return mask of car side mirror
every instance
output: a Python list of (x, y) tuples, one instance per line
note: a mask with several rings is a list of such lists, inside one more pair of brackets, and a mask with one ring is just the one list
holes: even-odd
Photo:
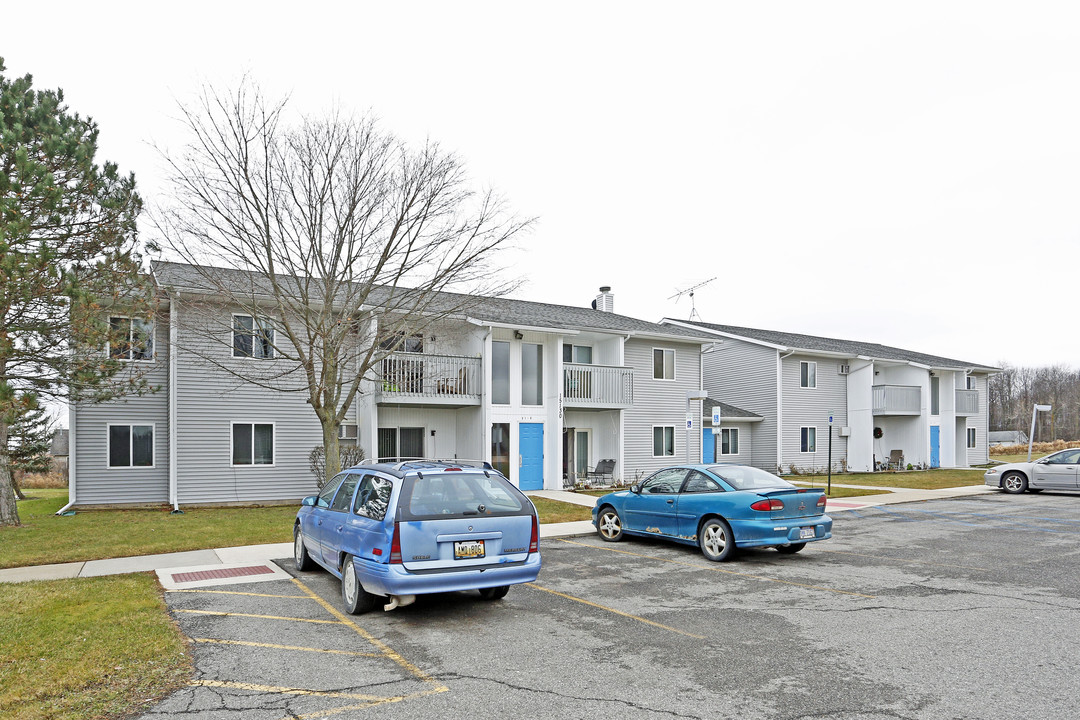
[(318, 501), (318, 497), (319, 496), (315, 495), (304, 497), (301, 503), (302, 506), (316, 506)]
[(642, 490), (642, 486), (640, 484), (636, 484), (632, 486), (631, 485), (630, 491), (635, 494), (640, 494)]

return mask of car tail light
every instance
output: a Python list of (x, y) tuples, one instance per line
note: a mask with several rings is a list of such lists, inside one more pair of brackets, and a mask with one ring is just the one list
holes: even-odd
[(817, 502), (817, 506), (823, 510), (825, 509), (827, 500), (826, 496), (824, 494), (819, 497)]
[(394, 527), (389, 560), (390, 564), (402, 564), (402, 559), (400, 541), (399, 523), (395, 522)]
[(529, 548), (529, 553), (538, 552), (538, 520), (535, 514), (532, 517), (532, 525), (531, 538)]
[(763, 499), (752, 504), (751, 509), (764, 512), (782, 510), (784, 506), (782, 501), (777, 499)]

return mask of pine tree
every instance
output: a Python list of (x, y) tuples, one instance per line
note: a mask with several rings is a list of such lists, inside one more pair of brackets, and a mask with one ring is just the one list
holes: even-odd
[(39, 406), (33, 406), (9, 425), (8, 449), (13, 475), (13, 483), (15, 494), (21, 499), (25, 499), (14, 477), (14, 472), (33, 473), (41, 473), (48, 472), (52, 464), (52, 457), (50, 453), (54, 422), (45, 409)]
[(94, 121), (69, 112), (63, 101), (63, 91), (33, 90), (31, 75), (10, 80), (0, 57), (0, 525), (19, 525), (8, 446), (9, 426), (41, 399), (58, 398), (92, 401), (149, 389), (130, 363), (123, 363), (105, 353), (106, 344), (124, 341), (108, 323), (107, 312), (123, 312), (130, 317), (149, 317), (152, 309), (150, 285), (140, 271), (141, 260), (135, 249), (137, 219), (141, 206), (133, 175), (121, 176), (113, 163), (95, 164), (98, 130)]

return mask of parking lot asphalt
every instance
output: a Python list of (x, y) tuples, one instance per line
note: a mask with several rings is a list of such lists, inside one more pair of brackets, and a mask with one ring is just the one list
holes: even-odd
[(413, 606), (352, 617), (341, 612), (340, 583), (324, 571), (298, 573), (289, 560), (278, 561), (281, 577), (229, 578), (230, 585), (179, 586), (165, 594), (172, 614), (192, 643), (197, 674), (191, 683), (144, 714), (148, 718), (431, 718), (435, 717), (624, 718), (1047, 718), (1069, 716), (1080, 703), (1080, 686), (1074, 681), (1080, 625), (1080, 495), (1044, 493), (1018, 496), (996, 494), (871, 507), (836, 514), (833, 540), (813, 543), (796, 556), (759, 549), (740, 553), (732, 563), (709, 563), (696, 549), (644, 538), (606, 544), (594, 536), (542, 540), (544, 568), (536, 583), (514, 587), (502, 601), (484, 601), (475, 592), (422, 596)]

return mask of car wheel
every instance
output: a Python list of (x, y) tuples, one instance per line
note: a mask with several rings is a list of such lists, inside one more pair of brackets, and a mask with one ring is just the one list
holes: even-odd
[(1026, 478), (1023, 474), (1016, 472), (1009, 472), (1004, 475), (1002, 479), (1002, 487), (1005, 492), (1012, 494), (1021, 494), (1027, 490), (1028, 482)]
[(356, 574), (353, 556), (346, 555), (342, 570), (342, 597), (345, 608), (348, 613), (356, 615), (369, 611), (375, 606), (376, 600), (375, 596), (364, 590), (358, 579)]
[(509, 586), (498, 586), (500, 587), (487, 588), (483, 588), (479, 590), (481, 597), (486, 600), (497, 600), (503, 598), (507, 595), (510, 588)]
[(717, 562), (727, 559), (734, 553), (735, 545), (730, 526), (724, 520), (717, 518), (711, 518), (702, 525), (699, 534), (699, 546), (704, 555), (708, 560)]
[(312, 569), (314, 565), (314, 561), (310, 557), (304, 543), (304, 537), (299, 525), (296, 525), (294, 529), (294, 560), (297, 571), (306, 571)]
[(793, 554), (799, 552), (806, 546), (805, 541), (801, 543), (794, 543), (776, 546), (777, 551), (783, 554)]
[(621, 519), (618, 514), (612, 507), (608, 506), (603, 509), (599, 514), (597, 524), (597, 530), (599, 535), (602, 540), (610, 542), (616, 542), (621, 540), (623, 536), (623, 531), (621, 523)]

